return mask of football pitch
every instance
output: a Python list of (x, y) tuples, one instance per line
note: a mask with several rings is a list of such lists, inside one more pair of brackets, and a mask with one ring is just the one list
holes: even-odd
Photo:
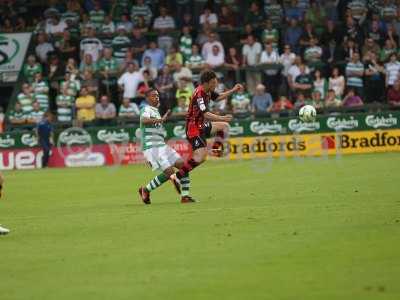
[(210, 161), (192, 172), (192, 196), (201, 202), (181, 205), (170, 182), (151, 194), (153, 205), (145, 206), (139, 202), (137, 191), (139, 185), (147, 182), (155, 175), (144, 165), (117, 167), (37, 170), (5, 172), (6, 180), (4, 198), (0, 200), (0, 223), (13, 231), (7, 236), (0, 236), (0, 300), (29, 299), (51, 300), (90, 299), (302, 299), (308, 300), (319, 299), (400, 299), (400, 155), (394, 153), (321, 158), (238, 161)]

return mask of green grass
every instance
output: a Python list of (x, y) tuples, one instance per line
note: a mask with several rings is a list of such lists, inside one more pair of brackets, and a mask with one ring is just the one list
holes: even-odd
[(342, 299), (400, 299), (400, 199), (399, 195), (400, 173), (400, 156), (396, 154), (376, 154), (323, 159), (223, 162), (209, 162), (195, 170), (192, 176), (192, 195), (202, 201), (196, 204), (181, 205), (170, 183), (152, 194), (153, 205), (149, 206), (140, 205), (136, 192), (138, 185), (147, 181), (155, 174), (143, 166), (77, 169), (56, 169), (29, 171), (7, 172), (5, 196), (0, 203), (0, 222), (13, 230), (9, 236), (0, 236), (0, 300), (24, 299), (57, 300), (69, 299), (272, 299)]

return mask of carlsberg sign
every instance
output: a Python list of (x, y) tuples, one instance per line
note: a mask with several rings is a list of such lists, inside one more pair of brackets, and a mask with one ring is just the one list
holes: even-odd
[(13, 82), (17, 81), (18, 75), (21, 69), (31, 37), (31, 33), (15, 33), (13, 34), (0, 34), (0, 82)]

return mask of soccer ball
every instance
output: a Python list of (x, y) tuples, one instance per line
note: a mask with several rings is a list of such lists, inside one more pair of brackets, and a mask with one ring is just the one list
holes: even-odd
[(301, 121), (306, 122), (313, 122), (315, 119), (317, 114), (316, 110), (313, 106), (309, 105), (304, 105), (299, 111), (299, 117)]

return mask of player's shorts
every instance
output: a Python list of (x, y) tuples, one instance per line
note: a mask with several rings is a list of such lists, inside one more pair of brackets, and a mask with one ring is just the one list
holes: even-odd
[(194, 151), (201, 148), (206, 148), (207, 146), (207, 139), (211, 137), (212, 123), (210, 122), (205, 122), (202, 127), (201, 132), (199, 136), (192, 137), (188, 137), (188, 140), (192, 147), (193, 152)]
[(174, 149), (167, 145), (163, 145), (165, 146), (158, 147), (154, 147), (143, 151), (144, 156), (149, 164), (151, 165), (153, 171), (154, 171), (158, 170), (163, 171), (172, 166), (178, 161), (181, 157)]

